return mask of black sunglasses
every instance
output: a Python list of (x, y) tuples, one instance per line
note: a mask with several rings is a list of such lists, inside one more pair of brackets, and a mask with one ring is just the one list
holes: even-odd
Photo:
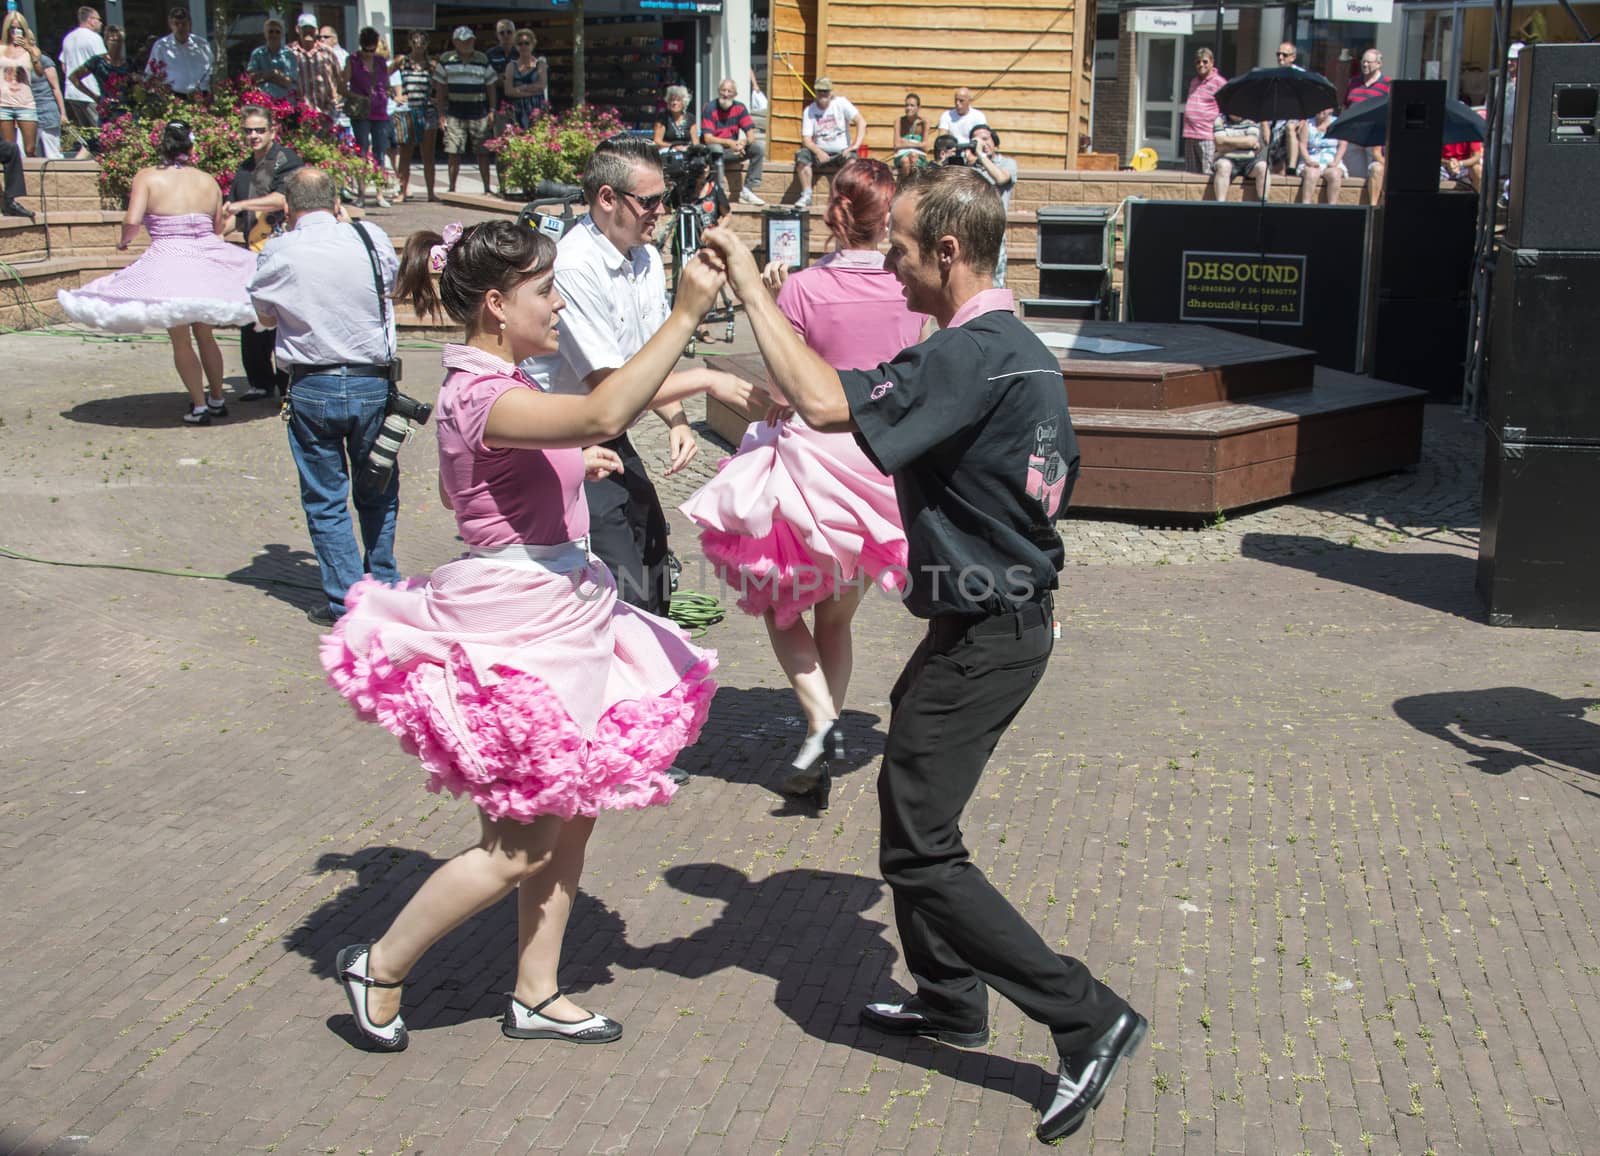
[(1290, 52), (1278, 52), (1276, 55), (1278, 59), (1292, 58), (1297, 54)]
[(636, 202), (642, 212), (647, 213), (656, 210), (663, 202), (667, 195), (665, 191), (653, 195), (641, 197), (629, 191), (617, 190), (622, 195), (630, 198)]
[(244, 126), (241, 131), (247, 135), (257, 135), (270, 133), (272, 129), (268, 126), (258, 127)]

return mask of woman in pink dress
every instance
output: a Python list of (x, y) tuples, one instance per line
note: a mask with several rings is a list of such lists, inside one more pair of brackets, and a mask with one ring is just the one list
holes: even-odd
[[(734, 457), (679, 509), (701, 526), (702, 551), (728, 585), (738, 591), (741, 610), (764, 617), (778, 661), (793, 685), (809, 728), (781, 790), (826, 809), (830, 787), (829, 760), (843, 758), (843, 736), (837, 725), (853, 668), (851, 624), (868, 582), (894, 592), (905, 584), (906, 542), (892, 482), (872, 465), (850, 434), (818, 433), (793, 414), (780, 421), (752, 424)], [(889, 166), (871, 159), (848, 163), (835, 178), (825, 216), (836, 249), (812, 266), (785, 278), (782, 266), (768, 267), (769, 284), (778, 286), (777, 305), (811, 348), (835, 368), (868, 368), (889, 360), (920, 338), (927, 317), (909, 311), (901, 288), (877, 249), (887, 234), (895, 181)], [(802, 614), (812, 610), (815, 628), (808, 628)]]
[(165, 329), (171, 338), (175, 367), (191, 399), (181, 418), (186, 424), (203, 425), (228, 413), (223, 398), (223, 359), (213, 333), (214, 326), (240, 326), (257, 320), (246, 289), (256, 267), (255, 255), (221, 239), (226, 224), (220, 187), (212, 176), (190, 166), (193, 139), (187, 123), (173, 120), (164, 126), (157, 148), (162, 165), (138, 170), (133, 180), (118, 249), (124, 251), (142, 226), (151, 234), (148, 250), (130, 265), (73, 291), (58, 290), (58, 303), (71, 320), (110, 332), (134, 333)]
[[(480, 810), (481, 838), (429, 877), (380, 939), (340, 950), (336, 969), (363, 1037), (377, 1050), (399, 1051), (407, 1042), (398, 989), (422, 954), (449, 931), (514, 890), (518, 896), (516, 983), (501, 1027), (507, 1037), (605, 1044), (621, 1036), (620, 1024), (573, 1004), (556, 987), (557, 966), (590, 832), (600, 810), (664, 804), (677, 789), (667, 772), (677, 752), (696, 740), (714, 692), (715, 653), (696, 649), (676, 626), (619, 601), (610, 572), (586, 548), (589, 517), (581, 482), (622, 468), (614, 453), (581, 449), (618, 435), (649, 405), (721, 284), (719, 276), (702, 262), (680, 281), (676, 311), (637, 356), (584, 397), (546, 394), (515, 367), (524, 359), (557, 351), (560, 297), (554, 283), (552, 240), (506, 219), (411, 235), (395, 292), (424, 317), (444, 312), (466, 327), (466, 342), (444, 347), (447, 375), (437, 404), (441, 499), (454, 512), (467, 555), (399, 588), (364, 580), (346, 595), (348, 610), (321, 645), (328, 677), (362, 716), (389, 729), (428, 769), (430, 790), (468, 795)], [(436, 295), (429, 268), (442, 273)]]

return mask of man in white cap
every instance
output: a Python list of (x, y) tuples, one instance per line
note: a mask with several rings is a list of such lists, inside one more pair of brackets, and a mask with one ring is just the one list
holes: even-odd
[(810, 205), (815, 171), (833, 173), (858, 152), (866, 136), (867, 126), (864, 117), (848, 99), (834, 94), (832, 81), (826, 77), (819, 77), (814, 84), (814, 101), (804, 108), (802, 123), (802, 147), (795, 152), (794, 163), (802, 188), (794, 207), (804, 208)]
[(490, 164), (491, 156), (482, 144), (491, 136), (491, 114), (494, 108), (498, 79), (485, 54), (476, 50), (475, 32), (465, 25), (456, 27), (452, 36), (453, 47), (440, 56), (434, 70), (435, 103), (443, 110), (442, 122), (444, 149), (448, 158), (448, 189), (455, 192), (461, 158), (469, 146), (475, 147), (484, 194), (491, 192)]
[(341, 70), (335, 54), (320, 41), (318, 22), (314, 14), (302, 13), (296, 21), (296, 40), (290, 49), (297, 67), (297, 88), (302, 99), (330, 117), (336, 118), (341, 110), (340, 104), (345, 88)]

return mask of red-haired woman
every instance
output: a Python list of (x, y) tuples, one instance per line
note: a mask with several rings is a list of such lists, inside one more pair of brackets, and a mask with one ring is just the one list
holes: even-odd
[[(843, 758), (843, 736), (837, 725), (852, 671), (851, 621), (869, 582), (893, 591), (904, 585), (907, 546), (892, 482), (871, 463), (851, 435), (812, 431), (797, 414), (779, 421), (753, 424), (718, 474), (679, 508), (701, 527), (702, 550), (724, 581), (738, 591), (741, 610), (764, 617), (778, 661), (795, 688), (809, 731), (780, 790), (826, 808), (830, 786), (829, 761)], [(825, 216), (835, 248), (815, 264), (786, 277), (784, 266), (768, 266), (767, 277), (780, 309), (807, 344), (835, 368), (868, 368), (887, 361), (920, 338), (927, 317), (911, 312), (879, 249), (888, 232), (890, 208), (896, 185), (892, 169), (878, 160), (854, 160), (836, 175)], [(807, 609), (815, 616), (812, 629), (801, 617)]]

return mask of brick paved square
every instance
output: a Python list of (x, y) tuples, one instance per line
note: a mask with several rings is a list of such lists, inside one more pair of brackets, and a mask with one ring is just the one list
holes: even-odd
[[(482, 913), (427, 957), (406, 992), (412, 1047), (396, 1057), (358, 1051), (331, 961), (341, 943), (378, 933), (424, 876), (471, 838), (471, 808), (426, 793), (416, 761), (353, 715), (321, 679), (306, 608), (315, 579), (281, 422), (245, 404), (210, 429), (184, 429), (165, 342), (0, 335), (8, 382), (0, 403), (6, 550), (92, 569), (0, 557), (7, 587), (0, 868), (10, 902), (1, 960), (0, 1152), (1005, 1152), (1026, 1150), (1055, 1069), (1047, 1032), (997, 1001), (991, 1044), (970, 1052), (860, 1030), (854, 1009), (907, 982), (876, 864), (875, 772), (893, 676), (918, 631), (898, 605), (871, 598), (861, 613), (847, 730), (854, 754), (824, 817), (790, 814), (773, 788), (801, 725), (760, 626), (735, 612), (706, 636), (721, 654), (721, 688), (702, 743), (683, 756), (692, 781), (672, 807), (606, 818), (595, 834), (562, 982), (628, 1028), (617, 1046), (578, 1050), (505, 1040), (497, 1028), (515, 940), (510, 902)], [(1592, 1152), (1600, 1123), (1599, 1002), (1600, 638), (1486, 627), (1473, 595), (1480, 430), (1446, 407), (1431, 407), (1421, 467), (1185, 530), (1077, 518), (1064, 524), (1069, 560), (1058, 602), (1064, 635), (1044, 684), (1001, 746), (966, 819), (976, 859), (1059, 949), (1080, 955), (1152, 1018), (1151, 1039), (1068, 1150), (1195, 1153)], [(434, 492), (431, 430), (402, 453), (401, 567), (421, 574), (459, 549)], [(706, 439), (689, 470), (661, 484), (673, 504), (710, 476), (724, 450)], [(685, 522), (674, 521), (688, 585), (716, 595)], [(424, 396), (437, 378), (415, 350), (407, 377)], [(641, 450), (659, 467), (663, 439), (647, 420)]]

